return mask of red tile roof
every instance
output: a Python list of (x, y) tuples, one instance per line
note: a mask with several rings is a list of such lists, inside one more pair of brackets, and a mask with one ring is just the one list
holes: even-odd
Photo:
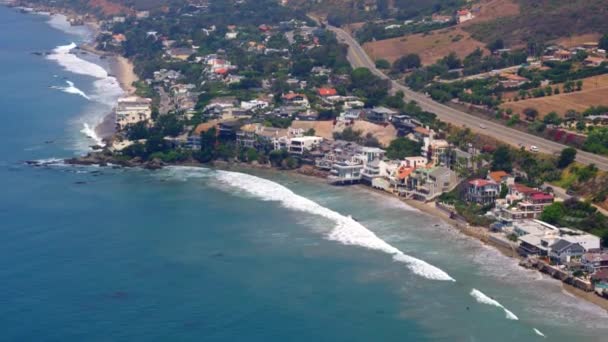
[(519, 192), (526, 194), (534, 193), (539, 191), (524, 185), (516, 183), (517, 184), (513, 184), (512, 187)]
[(547, 193), (537, 192), (538, 193), (533, 193), (530, 197), (531, 199), (536, 200), (549, 200), (553, 199), (553, 195)]
[(317, 92), (318, 92), (319, 96), (333, 96), (337, 95), (337, 90), (333, 88), (319, 88)]
[(488, 185), (496, 185), (496, 182), (490, 180), (480, 179), (476, 179), (469, 181), (469, 184), (478, 187), (484, 187)]
[(503, 171), (495, 171), (489, 173), (489, 177), (496, 182), (501, 182), (503, 178), (509, 175), (507, 172)]

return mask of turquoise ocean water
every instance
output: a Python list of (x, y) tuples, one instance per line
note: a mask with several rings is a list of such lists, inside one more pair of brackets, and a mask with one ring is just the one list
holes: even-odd
[[(87, 39), (85, 30), (70, 34), (60, 20), (38, 15), (24, 15), (0, 6), (0, 116), (0, 238), (0, 341), (497, 341), (606, 341), (608, 315), (598, 308), (570, 296), (555, 281), (518, 267), (516, 262), (454, 231), (448, 226), (397, 201), (359, 188), (333, 188), (310, 179), (269, 172), (241, 173), (189, 168), (169, 168), (157, 172), (56, 166), (35, 168), (23, 164), (23, 160), (61, 158), (85, 152), (88, 145), (95, 143), (86, 127), (95, 125), (119, 93), (114, 80), (94, 64), (105, 65), (94, 57), (68, 55), (66, 45)], [(36, 56), (31, 52), (55, 50), (50, 56)]]

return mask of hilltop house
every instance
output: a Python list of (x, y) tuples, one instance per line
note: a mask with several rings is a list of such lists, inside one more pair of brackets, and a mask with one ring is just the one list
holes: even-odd
[(309, 108), (309, 103), (308, 99), (305, 94), (289, 92), (290, 93), (284, 94), (282, 95), (282, 99), (285, 105), (292, 106), (302, 107), (305, 108)]
[(390, 121), (394, 115), (399, 113), (395, 111), (384, 107), (375, 107), (370, 110), (368, 110), (365, 117), (367, 121), (374, 123), (386, 123)]
[(457, 23), (461, 24), (470, 20), (474, 19), (474, 17), (471, 11), (467, 9), (462, 9), (457, 11), (456, 16)]
[(324, 87), (317, 89), (317, 91), (318, 95), (322, 97), (336, 96), (338, 94), (336, 89), (334, 88), (330, 88)]

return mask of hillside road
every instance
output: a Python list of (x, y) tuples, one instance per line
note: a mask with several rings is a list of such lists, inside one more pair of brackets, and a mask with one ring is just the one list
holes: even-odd
[[(440, 120), (459, 127), (467, 127), (473, 132), (493, 137), (515, 147), (524, 146), (528, 147), (537, 146), (541, 153), (554, 154), (558, 153), (567, 146), (535, 135), (519, 131), (491, 121), (480, 118), (437, 102), (423, 94), (413, 91), (407, 87), (389, 78), (386, 74), (376, 68), (375, 64), (356, 40), (343, 30), (330, 25), (325, 26), (335, 34), (340, 42), (348, 45), (348, 59), (353, 67), (367, 67), (371, 72), (380, 77), (391, 81), (392, 92), (401, 91), (405, 94), (406, 100), (415, 100), (424, 111), (435, 113)], [(601, 170), (608, 171), (608, 158), (580, 150), (577, 151), (576, 161), (586, 165), (594, 164)]]

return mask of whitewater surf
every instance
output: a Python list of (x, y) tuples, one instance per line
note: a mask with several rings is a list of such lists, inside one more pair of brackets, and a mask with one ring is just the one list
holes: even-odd
[(243, 173), (223, 171), (215, 171), (215, 178), (221, 183), (240, 190), (261, 200), (278, 202), (286, 208), (316, 215), (326, 218), (335, 223), (334, 228), (326, 235), (327, 239), (347, 245), (353, 245), (383, 252), (392, 256), (395, 261), (403, 263), (414, 273), (427, 279), (443, 281), (456, 281), (448, 274), (439, 268), (424, 261), (408, 255), (380, 238), (374, 233), (361, 224), (350, 217), (343, 215), (302, 196), (296, 194), (287, 188), (275, 182)]

